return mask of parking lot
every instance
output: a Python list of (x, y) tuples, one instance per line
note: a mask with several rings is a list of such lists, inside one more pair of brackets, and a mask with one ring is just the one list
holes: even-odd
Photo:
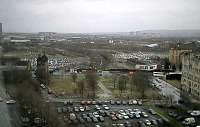
[(110, 100), (112, 101), (84, 101), (76, 102), (76, 103), (68, 101), (69, 102), (64, 102), (64, 104), (60, 104), (57, 108), (58, 113), (64, 115), (64, 119), (68, 122), (69, 122), (71, 126), (81, 127), (94, 126), (100, 127), (111, 126), (127, 127), (138, 126), (144, 127), (147, 126), (153, 126), (157, 127), (157, 126), (161, 127), (162, 126), (164, 121), (160, 118), (154, 110), (148, 107), (143, 106), (141, 101), (132, 100), (124, 101), (116, 101)]

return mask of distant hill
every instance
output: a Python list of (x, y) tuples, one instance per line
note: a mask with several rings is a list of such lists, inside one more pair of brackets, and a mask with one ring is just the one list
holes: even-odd
[(200, 30), (144, 30), (142, 31), (130, 32), (130, 34), (135, 34), (137, 36), (152, 37), (200, 37)]

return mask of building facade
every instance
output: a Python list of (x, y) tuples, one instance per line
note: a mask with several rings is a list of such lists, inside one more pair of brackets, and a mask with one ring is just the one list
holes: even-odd
[(177, 66), (181, 64), (183, 54), (186, 52), (192, 51), (190, 50), (184, 50), (176, 48), (171, 48), (169, 52), (169, 60), (171, 64), (177, 65)]
[(199, 98), (200, 98), (200, 53), (196, 53), (192, 52), (194, 53), (186, 53), (183, 55), (182, 64), (182, 79), (181, 77), (182, 90), (190, 94)]

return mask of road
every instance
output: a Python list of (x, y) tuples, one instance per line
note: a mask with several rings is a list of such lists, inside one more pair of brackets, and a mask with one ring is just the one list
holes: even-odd
[(112, 92), (103, 85), (101, 81), (100, 82), (99, 80), (98, 85), (102, 90), (104, 92), (98, 95), (100, 98), (112, 98)]
[[(14, 104), (10, 105), (6, 104), (6, 101), (10, 99), (10, 96), (7, 94), (5, 86), (3, 79), (2, 71), (13, 69), (19, 68), (17, 69), (22, 69), (25, 67), (19, 66), (20, 67), (16, 66), (4, 66), (0, 65), (0, 96), (3, 100), (4, 101), (0, 102), (0, 127), (21, 127), (21, 123), (19, 110), (17, 109), (19, 109), (19, 105), (18, 104)], [(0, 47), (0, 54), (2, 54), (2, 47)], [(1, 64), (1, 60), (0, 62)]]
[(3, 83), (2, 71), (0, 69), (0, 96), (3, 100), (4, 101), (0, 102), (0, 126), (3, 127), (12, 127), (11, 124), (11, 118), (9, 113), (9, 109), (8, 106), (5, 101), (6, 101), (7, 97), (6, 90)]
[(173, 103), (179, 104), (178, 103), (180, 99), (180, 90), (170, 84), (165, 81), (158, 78), (155, 78), (154, 76), (153, 81), (153, 82), (160, 91), (160, 94), (166, 97), (170, 97), (172, 99)]

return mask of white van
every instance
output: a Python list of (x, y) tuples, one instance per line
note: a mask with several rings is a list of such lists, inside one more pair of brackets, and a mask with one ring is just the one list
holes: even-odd
[(184, 118), (186, 119), (182, 122), (184, 125), (190, 125), (195, 124), (195, 119), (192, 117), (188, 118)]

